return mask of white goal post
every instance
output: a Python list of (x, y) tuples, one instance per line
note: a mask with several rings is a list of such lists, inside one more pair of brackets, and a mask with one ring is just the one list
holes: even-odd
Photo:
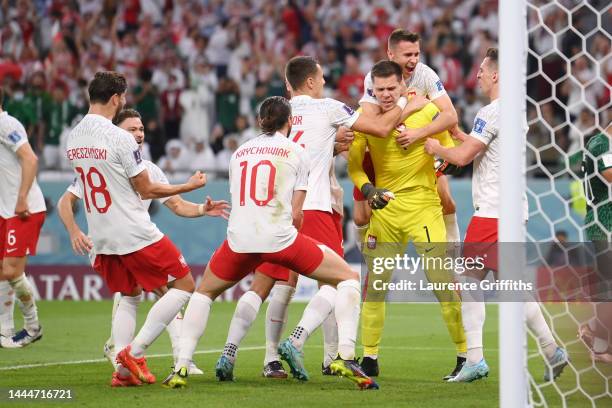
[[(499, 0), (499, 41), (500, 99), (500, 148), (501, 152), (500, 175), (500, 200), (499, 243), (519, 243), (525, 241), (523, 206), (523, 197), (526, 191), (525, 168), (525, 151), (526, 147), (524, 123), (526, 123), (526, 70), (527, 54), (526, 5), (525, 0)], [(516, 408), (528, 406), (528, 384), (526, 372), (526, 340), (524, 303), (510, 301), (502, 298), (499, 304), (499, 387), (501, 408)], [(499, 247), (500, 255), (500, 279), (516, 277), (516, 269), (525, 265), (525, 256), (522, 245), (503, 245)]]

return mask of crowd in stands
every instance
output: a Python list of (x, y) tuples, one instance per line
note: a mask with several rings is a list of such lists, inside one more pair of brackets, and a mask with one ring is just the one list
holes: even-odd
[[(243, 142), (259, 134), (254, 116), (259, 103), (270, 95), (286, 95), (282, 69), (289, 58), (300, 53), (317, 57), (325, 71), (326, 94), (355, 107), (363, 92), (363, 78), (375, 62), (386, 57), (386, 39), (393, 29), (400, 27), (421, 33), (421, 60), (436, 70), (456, 106), (462, 128), (469, 129), (478, 109), (485, 103), (478, 94), (476, 75), (485, 50), (497, 44), (498, 12), (497, 0), (175, 0), (0, 0), (0, 83), (5, 89), (4, 109), (24, 123), (44, 169), (68, 169), (62, 154), (68, 129), (87, 111), (87, 84), (97, 70), (115, 70), (125, 73), (129, 83), (128, 104), (142, 114), (147, 140), (145, 155), (169, 173), (196, 169), (223, 174), (232, 152)], [(530, 26), (542, 19), (541, 28), (531, 33), (530, 74), (540, 66), (534, 56), (547, 56), (540, 61), (544, 74), (554, 81), (570, 70), (578, 80), (564, 80), (554, 84), (557, 100), (547, 100), (553, 90), (546, 76), (534, 73), (528, 84), (529, 95), (535, 103), (529, 103), (531, 162), (537, 160), (535, 148), (547, 165), (556, 166), (565, 159), (562, 153), (580, 150), (583, 135), (595, 132), (603, 119), (610, 102), (609, 84), (612, 77), (610, 38), (597, 31), (597, 15), (589, 8), (571, 14), (578, 32), (567, 30), (567, 13), (558, 7), (546, 7), (540, 13), (530, 12)], [(610, 31), (610, 13), (603, 13), (603, 29)], [(592, 0), (593, 10), (605, 8), (606, 0)], [(582, 36), (587, 33), (588, 54), (581, 52)], [(542, 0), (528, 0), (534, 7), (548, 3)], [(580, 104), (583, 89), (588, 105)], [(561, 102), (570, 106), (569, 117)]]

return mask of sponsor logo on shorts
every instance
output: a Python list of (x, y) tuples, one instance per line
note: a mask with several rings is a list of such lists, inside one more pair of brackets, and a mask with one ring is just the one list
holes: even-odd
[(482, 134), (482, 130), (483, 132), (485, 125), (486, 127), (486, 122), (480, 118), (476, 118), (475, 121), (473, 131), (479, 134)]
[(6, 249), (6, 253), (9, 254), (7, 253), (11, 253), (17, 250), (19, 248), (14, 248), (10, 249)]
[(21, 135), (16, 131), (12, 131), (8, 136), (9, 140), (13, 143), (15, 144), (21, 140)]
[(368, 234), (367, 241), (367, 248), (370, 249), (374, 249), (376, 248), (377, 238), (376, 236)]

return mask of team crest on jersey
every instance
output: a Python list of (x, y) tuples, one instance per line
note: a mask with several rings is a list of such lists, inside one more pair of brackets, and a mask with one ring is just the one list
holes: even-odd
[(140, 149), (138, 149), (134, 151), (133, 154), (137, 164), (140, 164), (142, 161), (142, 157)]
[(373, 235), (368, 234), (367, 241), (367, 248), (372, 250), (376, 248), (377, 241), (377, 237)]
[(16, 131), (12, 131), (8, 136), (9, 140), (13, 143), (15, 144), (21, 140), (21, 135)]
[(443, 84), (441, 80), (439, 80), (436, 82), (436, 86), (438, 90), (438, 91), (442, 91), (444, 88)]
[(374, 97), (373, 89), (368, 88), (366, 91), (367, 93), (370, 97)]
[(486, 124), (487, 123), (483, 120), (479, 118), (476, 118), (474, 125), (474, 132), (479, 133), (477, 134), (482, 134), (482, 132)]
[(349, 115), (353, 115), (354, 114), (354, 110), (345, 104), (344, 103), (343, 108)]

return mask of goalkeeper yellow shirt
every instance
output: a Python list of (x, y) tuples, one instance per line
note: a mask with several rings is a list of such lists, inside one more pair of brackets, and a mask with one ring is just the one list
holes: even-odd
[[(377, 188), (385, 188), (395, 193), (420, 186), (436, 190), (436, 179), (434, 165), (434, 158), (425, 151), (424, 146), (426, 137), (404, 149), (396, 142), (396, 138), (404, 126), (408, 128), (422, 128), (432, 122), (440, 112), (435, 104), (430, 103), (422, 109), (412, 114), (389, 135), (384, 138), (377, 137), (359, 132), (355, 132), (355, 138), (349, 150), (348, 168), (350, 178), (359, 189), (366, 183), (370, 182), (362, 166), (366, 146), (370, 153), (375, 173), (375, 184)], [(442, 145), (449, 147), (455, 145), (448, 131), (431, 136), (439, 139)]]

